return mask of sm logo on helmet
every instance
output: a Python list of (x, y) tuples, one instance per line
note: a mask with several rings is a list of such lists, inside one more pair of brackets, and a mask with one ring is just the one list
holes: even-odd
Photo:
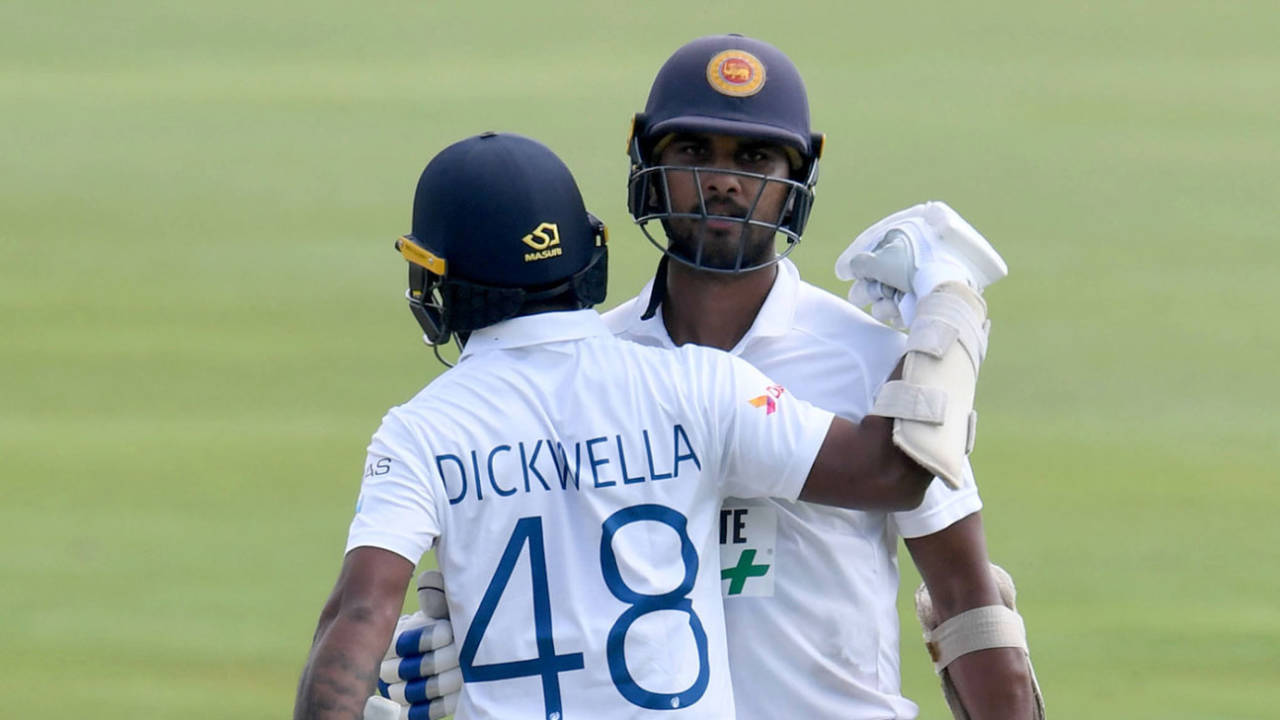
[(545, 222), (538, 225), (533, 231), (522, 238), (522, 242), (534, 250), (524, 254), (524, 262), (532, 262), (558, 256), (562, 254), (557, 224)]

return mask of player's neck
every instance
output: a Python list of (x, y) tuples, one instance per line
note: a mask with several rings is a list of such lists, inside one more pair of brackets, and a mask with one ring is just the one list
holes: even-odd
[(669, 335), (676, 345), (693, 344), (731, 351), (752, 326), (772, 287), (777, 273), (776, 264), (747, 273), (727, 274), (699, 271), (677, 262), (671, 262), (668, 266), (665, 297), (662, 306), (662, 316)]

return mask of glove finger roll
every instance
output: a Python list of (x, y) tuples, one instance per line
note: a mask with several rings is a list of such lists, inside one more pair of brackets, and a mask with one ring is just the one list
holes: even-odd
[(889, 299), (882, 299), (871, 305), (871, 313), (874, 318), (889, 326), (902, 329), (902, 320), (896, 303)]
[(421, 666), (425, 674), (436, 674), (459, 667), (459, 651), (457, 643), (451, 643), (425, 655)]
[(428, 618), (447, 618), (449, 613), (446, 600), (443, 575), (439, 570), (427, 570), (420, 574), (418, 581), (417, 594), (421, 610)]
[(451, 625), (447, 619), (428, 620), (428, 624), (418, 627), (414, 627), (397, 633), (393, 640), (394, 656), (405, 657), (424, 654), (452, 643), (454, 639)]
[(453, 668), (427, 679), (427, 691), (428, 697), (441, 697), (461, 691), (463, 683), (461, 668)]
[(438, 675), (401, 682), (389, 683), (379, 680), (378, 691), (380, 695), (402, 705), (417, 704), (435, 701), (448, 695), (460, 692), (463, 682), (460, 668), (454, 668)]
[(398, 656), (397, 649), (397, 640), (405, 632), (418, 628), (424, 627), (430, 620), (419, 611), (406, 615), (401, 615), (393, 632), (392, 639), (387, 651), (384, 655), (384, 660)]
[(379, 694), (401, 705), (409, 705), (415, 702), (421, 703), (431, 700), (427, 697), (426, 690), (427, 683), (425, 679), (420, 679), (415, 681), (391, 683), (385, 683), (379, 682)]
[(460, 694), (459, 692), (426, 702), (413, 704), (408, 709), (406, 716), (407, 720), (439, 720), (456, 712)]
[(848, 296), (850, 302), (857, 307), (867, 307), (877, 301), (885, 298), (883, 286), (875, 280), (859, 279), (851, 287)]
[(436, 675), (459, 666), (458, 649), (456, 644), (450, 644), (433, 652), (384, 660), (380, 666), (379, 677), (382, 681), (389, 683), (414, 680)]

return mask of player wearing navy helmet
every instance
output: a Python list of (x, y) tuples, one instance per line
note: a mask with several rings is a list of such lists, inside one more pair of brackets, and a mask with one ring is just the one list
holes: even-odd
[[(628, 150), (632, 164), (628, 184), (628, 208), (647, 238), (673, 259), (708, 272), (743, 273), (771, 265), (790, 253), (800, 240), (812, 206), (824, 136), (811, 132), (804, 85), (794, 65), (776, 47), (741, 36), (713, 36), (693, 41), (679, 49), (665, 62), (654, 82), (644, 111), (634, 116)], [(713, 136), (728, 144), (732, 165), (711, 166)], [(659, 220), (666, 238), (656, 237), (649, 223)], [(784, 242), (783, 250), (775, 252), (775, 237)]]
[[(664, 348), (697, 343), (728, 350), (840, 416), (856, 419), (873, 412), (892, 414), (878, 385), (899, 360), (905, 338), (802, 279), (787, 257), (799, 241), (809, 215), (825, 137), (811, 130), (805, 85), (792, 60), (768, 43), (734, 34), (696, 38), (677, 50), (658, 71), (643, 112), (636, 114), (630, 144), (629, 209), (647, 237), (666, 253), (654, 280), (636, 297), (605, 316), (618, 336)], [(739, 717), (915, 718), (917, 707), (900, 693), (896, 601), (898, 587), (897, 538), (902, 536), (926, 582), (922, 613), (934, 653), (939, 622), (954, 618), (951, 633), (985, 615), (1007, 630), (966, 645), (942, 642), (950, 656), (938, 665), (949, 701), (958, 717), (1027, 719), (1043, 712), (1027, 659), (1021, 621), (1012, 611), (1012, 584), (989, 569), (976, 488), (971, 480), (957, 490), (935, 483), (918, 509), (893, 513), (852, 511), (773, 499), (727, 501), (722, 511), (732, 530), (721, 537), (727, 623)], [(880, 316), (909, 326), (916, 302), (944, 277), (978, 289), (1003, 275), (1003, 263), (985, 241), (945, 205), (933, 203), (889, 216), (842, 258), (844, 279), (858, 279), (851, 297)], [(894, 231), (914, 233), (911, 242), (874, 245)], [(992, 259), (989, 274), (973, 271), (973, 258)], [(838, 631), (831, 624), (836, 616), (858, 618)], [(831, 382), (858, 373), (866, 384)], [(654, 219), (661, 222), (665, 239), (647, 230)]]
[[(921, 456), (894, 440), (902, 426), (887, 417), (869, 416), (854, 424), (799, 400), (750, 365), (721, 351), (693, 345), (669, 351), (619, 340), (590, 307), (604, 294), (604, 229), (587, 214), (570, 173), (549, 149), (525, 137), (489, 133), (458, 142), (437, 155), (424, 170), (415, 195), (413, 231), (396, 244), (411, 266), (409, 303), (429, 342), (438, 344), (454, 332), (463, 343), (460, 361), (407, 402), (389, 411), (370, 443), (342, 570), (323, 612), (300, 684), (294, 718), (371, 717), (438, 717), (456, 709), (457, 718), (721, 718), (734, 716), (718, 565), (721, 504), (727, 496), (784, 498), (884, 510), (917, 505), (932, 475)], [(413, 567), (428, 549), (434, 549), (448, 594), (446, 623), (424, 623), (403, 633), (382, 663)], [(950, 320), (962, 340), (940, 349), (943, 357), (963, 363), (972, 386), (980, 353), (973, 353), (985, 307), (978, 295), (961, 289), (935, 297), (954, 303)], [(420, 652), (456, 635), (456, 674), (405, 684), (442, 658)], [(383, 692), (416, 707), (402, 713), (396, 704), (366, 697), (380, 680)], [(936, 444), (944, 454), (963, 457), (963, 437)], [(441, 686), (463, 681), (460, 696)]]
[[(531, 141), (515, 136), (484, 133), (475, 142), (454, 144), (438, 155), (421, 176), (415, 192), (411, 233), (397, 240), (396, 247), (409, 263), (409, 289), (405, 292), (412, 312), (422, 329), (424, 341), (435, 350), (453, 338), (461, 344), (472, 331), (515, 316), (540, 303), (560, 299), (576, 307), (591, 307), (604, 300), (607, 277), (607, 252), (605, 226), (586, 210), (572, 175), (552, 153), (532, 153)], [(503, 172), (520, 171), (526, 176), (510, 178), (523, 192), (504, 194), (490, 186)], [(490, 238), (506, 238), (513, 246), (506, 252), (496, 251)], [(476, 163), (488, 163), (464, 173), (454, 173), (451, 169)], [(531, 216), (549, 219), (526, 228)]]

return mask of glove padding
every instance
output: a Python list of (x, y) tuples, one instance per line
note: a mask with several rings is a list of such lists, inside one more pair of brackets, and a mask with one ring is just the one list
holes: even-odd
[(890, 215), (864, 230), (837, 259), (835, 270), (838, 279), (853, 282), (848, 295), (850, 302), (859, 307), (868, 307), (876, 319), (898, 329), (910, 327), (917, 301), (945, 282), (961, 282), (979, 291), (1008, 274), (1007, 265), (985, 238), (943, 201), (930, 201)]
[(394, 631), (391, 644), (380, 667), (378, 687), (379, 695), (368, 699), (362, 720), (438, 720), (455, 712), (463, 682), (458, 660), (458, 650), (449, 620), (442, 573), (437, 570), (427, 570), (419, 576), (417, 592), (420, 610), (412, 614), (401, 616)]

